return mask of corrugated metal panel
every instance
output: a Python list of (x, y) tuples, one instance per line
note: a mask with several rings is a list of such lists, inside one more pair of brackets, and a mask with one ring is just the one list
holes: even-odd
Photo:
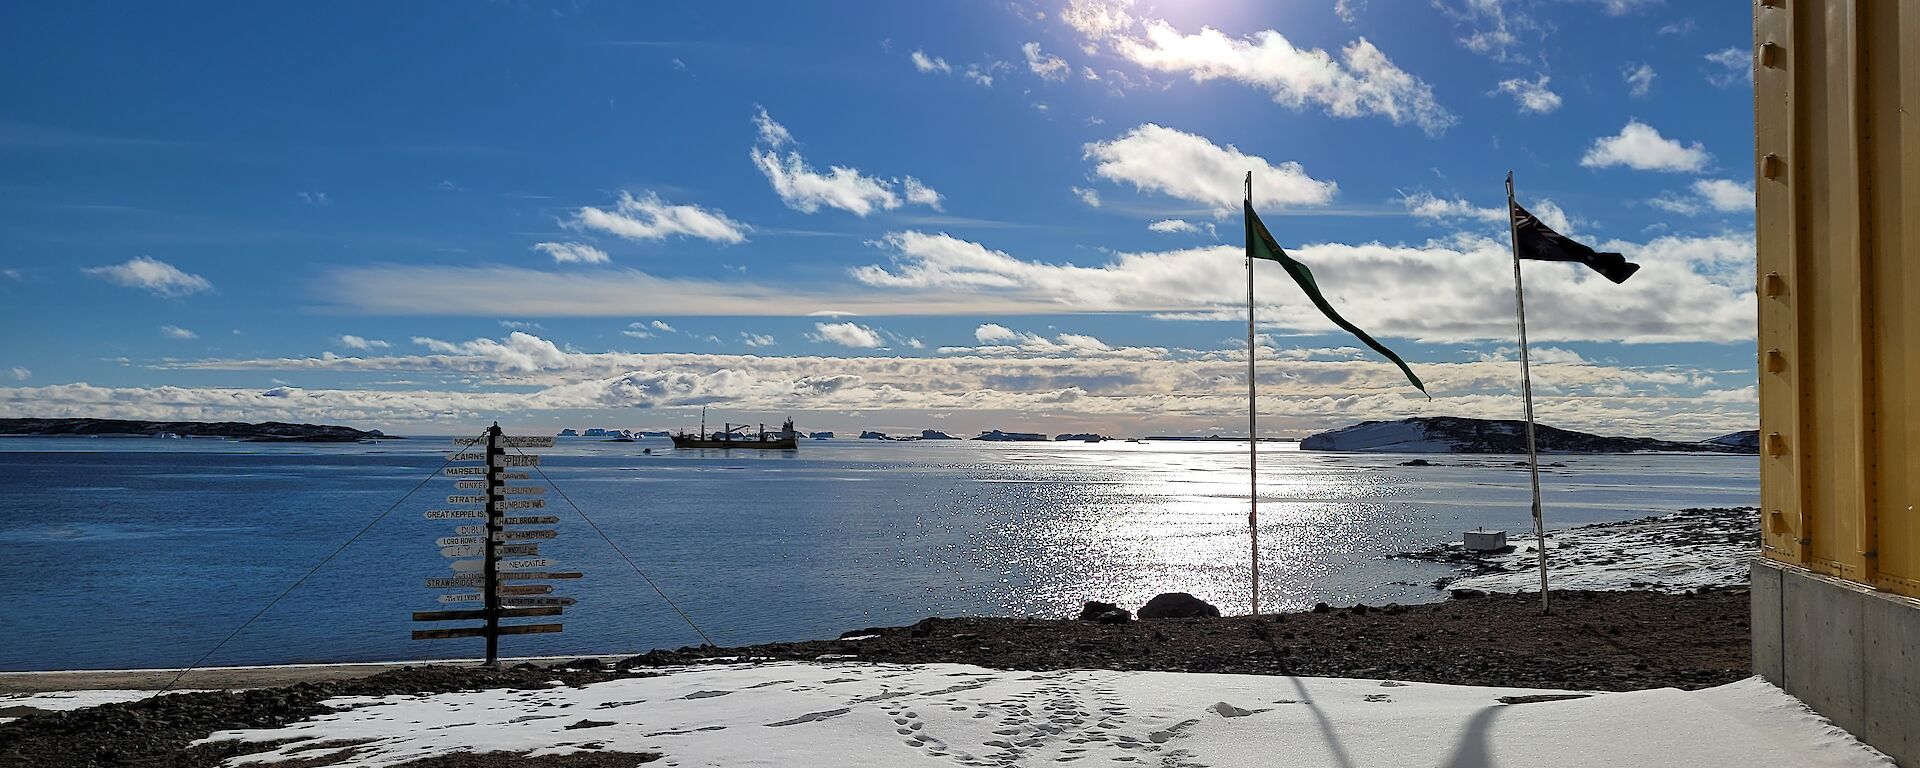
[(1761, 0), (1755, 5), (1756, 173), (1761, 383), (1763, 546), (1766, 556), (1904, 595), (1920, 594), (1920, 368), (1920, 46), (1900, 43), (1920, 39), (1920, 0), (1889, 2)]

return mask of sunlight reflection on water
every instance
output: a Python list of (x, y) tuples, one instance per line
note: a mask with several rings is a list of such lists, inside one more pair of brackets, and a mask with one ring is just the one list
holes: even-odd
[[(1100, 599), (1134, 608), (1161, 591), (1188, 591), (1234, 614), (1248, 610), (1247, 460), (1244, 443), (883, 443), (843, 440), (777, 453), (674, 451), (659, 440), (623, 445), (571, 440), (548, 452), (544, 470), (720, 642), (730, 644), (828, 636), (863, 626), (907, 623), (928, 614), (1070, 615), (1083, 600)], [(0, 561), (0, 579), (16, 587), (13, 641), (0, 648), (0, 669), (182, 664), (205, 650), (212, 628), (232, 628), (438, 464), (442, 441), (278, 449), (194, 440), (160, 446), (20, 439), (0, 446), (0, 470), (18, 482), (14, 503), (0, 509), (0, 533), (16, 543), (14, 556)], [(1432, 583), (1446, 568), (1383, 556), (1445, 540), (1477, 526), (1528, 531), (1526, 476), (1508, 457), (1426, 457), (1442, 466), (1399, 467), (1406, 456), (1321, 454), (1261, 446), (1262, 602), (1267, 609), (1437, 599)], [(407, 612), (438, 607), (420, 581), (446, 569), (429, 544), (446, 526), (421, 519), (449, 489), (437, 486), (403, 506), (210, 662), (214, 664), (470, 656), (469, 643), (409, 643)], [(1747, 506), (1758, 499), (1754, 456), (1563, 456), (1544, 476), (1549, 525), (1568, 526), (1696, 506)], [(686, 644), (691, 634), (596, 536), (563, 508), (562, 536), (544, 549), (590, 576), (564, 591), (580, 598), (560, 635), (515, 638), (514, 653), (604, 652)]]

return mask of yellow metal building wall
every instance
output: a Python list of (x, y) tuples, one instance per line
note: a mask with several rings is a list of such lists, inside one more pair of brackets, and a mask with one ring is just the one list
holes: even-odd
[(1755, 8), (1755, 93), (1763, 550), (1766, 557), (1903, 595), (1920, 597), (1920, 354), (1920, 0), (1757, 0)]

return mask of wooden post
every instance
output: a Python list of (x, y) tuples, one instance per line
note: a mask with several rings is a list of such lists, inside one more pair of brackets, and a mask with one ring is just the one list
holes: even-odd
[(505, 528), (502, 521), (504, 496), (505, 468), (501, 459), (505, 454), (505, 441), (497, 421), (487, 432), (486, 465), (487, 496), (486, 515), (486, 532), (483, 557), (483, 595), (486, 624), (484, 630), (486, 641), (485, 666), (498, 665), (498, 639), (500, 632), (501, 601), (497, 591), (498, 576), (495, 558), (496, 535)]

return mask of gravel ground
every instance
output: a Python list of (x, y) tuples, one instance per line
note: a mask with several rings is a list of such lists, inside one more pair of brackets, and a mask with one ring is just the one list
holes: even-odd
[[(1253, 617), (1166, 619), (1107, 624), (1070, 620), (999, 618), (933, 618), (908, 627), (859, 629), (833, 640), (652, 652), (608, 665), (592, 660), (491, 670), (440, 665), (401, 669), (369, 677), (235, 692), (193, 693), (28, 717), (0, 726), (0, 765), (51, 768), (110, 766), (208, 768), (241, 751), (262, 748), (229, 743), (190, 748), (186, 745), (217, 730), (282, 726), (330, 711), (322, 702), (336, 696), (440, 693), (461, 690), (582, 685), (641, 673), (658, 666), (750, 659), (815, 660), (823, 657), (893, 663), (962, 663), (1016, 670), (1083, 668), (1350, 677), (1445, 683), (1589, 690), (1627, 690), (1657, 687), (1701, 688), (1750, 676), (1747, 589), (1725, 589), (1678, 595), (1646, 592), (1553, 592), (1553, 613), (1541, 614), (1538, 595), (1461, 594), (1443, 603), (1409, 606), (1318, 608), (1310, 612)], [(539, 763), (508, 753), (437, 757), (414, 768), (484, 768), (525, 765), (583, 768), (632, 765), (658, 756), (602, 754)]]

